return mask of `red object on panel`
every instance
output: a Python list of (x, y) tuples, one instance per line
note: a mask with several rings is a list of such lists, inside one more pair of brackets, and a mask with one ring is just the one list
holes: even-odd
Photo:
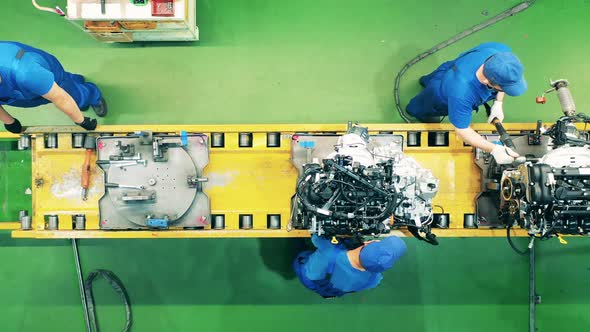
[(167, 17), (174, 16), (174, 0), (152, 0), (152, 16), (162, 16)]

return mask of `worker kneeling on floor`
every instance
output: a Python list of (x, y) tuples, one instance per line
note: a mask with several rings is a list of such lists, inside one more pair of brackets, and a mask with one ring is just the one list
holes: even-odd
[(425, 88), (418, 95), (411, 100), (406, 108), (407, 113), (423, 122), (440, 122), (442, 117), (448, 115), (450, 121), (455, 127), (457, 133), (463, 141), (492, 154), (498, 164), (508, 164), (513, 162), (519, 155), (509, 148), (495, 144), (486, 140), (469, 127), (472, 117), (472, 112), (489, 101), (494, 100), (488, 120), (488, 124), (497, 119), (502, 122), (504, 118), (503, 107), (504, 94), (511, 96), (521, 96), (527, 89), (527, 85), (523, 75), (523, 66), (519, 59), (514, 55), (509, 47), (503, 44), (490, 42), (479, 45), (461, 54), (455, 59), (444, 63), (431, 73), (420, 78), (420, 84)]
[(107, 105), (101, 94), (100, 90), (92, 83), (86, 82), (83, 76), (66, 72), (58, 60), (53, 56), (43, 51), (21, 43), (0, 41), (0, 119), (7, 130), (13, 133), (20, 133), (24, 130), (19, 120), (11, 116), (1, 105), (6, 105), (16, 107), (29, 108), (51, 103), (71, 118), (73, 122), (87, 130), (94, 130), (97, 124), (96, 120), (85, 116), (80, 112), (92, 107), (98, 117), (104, 117), (107, 113)]
[(366, 242), (361, 246), (352, 250), (348, 250), (343, 243), (333, 244), (329, 240), (313, 234), (312, 241), (317, 250), (313, 251), (304, 251), (298, 255), (293, 264), (295, 272), (302, 284), (309, 289), (326, 298), (340, 297), (346, 294), (373, 288), (379, 285), (383, 277), (382, 272), (392, 267), (397, 260), (406, 253), (406, 246), (403, 240), (395, 236), (386, 237), (380, 240)]

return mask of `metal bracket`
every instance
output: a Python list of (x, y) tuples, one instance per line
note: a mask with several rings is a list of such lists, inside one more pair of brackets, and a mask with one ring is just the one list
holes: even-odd
[(141, 145), (148, 145), (152, 144), (153, 140), (153, 133), (150, 131), (138, 131), (133, 134), (137, 135), (139, 137), (139, 141)]
[(200, 192), (201, 190), (201, 186), (198, 185), (200, 184), (208, 181), (208, 178), (200, 178), (196, 176), (188, 176), (187, 179), (187, 184), (188, 184), (190, 188), (197, 188)]
[(188, 143), (185, 144), (183, 137), (175, 138), (171, 138), (155, 137), (152, 142), (153, 150), (153, 158), (155, 162), (164, 162), (168, 160), (166, 153), (169, 147), (173, 146), (177, 146), (183, 147), (187, 145)]
[[(120, 160), (125, 158), (134, 156), (135, 152), (135, 146), (131, 144), (123, 144), (122, 141), (117, 141), (116, 145), (115, 145), (119, 150), (120, 152), (118, 156), (112, 156), (116, 158), (110, 160)], [(119, 158), (121, 159), (116, 159)]]

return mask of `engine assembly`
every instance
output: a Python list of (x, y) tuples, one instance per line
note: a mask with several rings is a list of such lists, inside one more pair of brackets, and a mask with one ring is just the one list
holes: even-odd
[(430, 170), (424, 169), (413, 159), (405, 156), (402, 150), (404, 137), (391, 134), (381, 134), (369, 136), (367, 128), (356, 126), (349, 126), (348, 132), (342, 136), (333, 134), (317, 135), (301, 134), (293, 137), (292, 146), (292, 162), (300, 170), (292, 203), (291, 228), (304, 229), (324, 237), (376, 235), (390, 232), (391, 228), (405, 226), (417, 237), (433, 244), (437, 244), (435, 236), (431, 232), (433, 218), (432, 201), (438, 190), (438, 181)]
[[(536, 163), (526, 162), (520, 165), (515, 169), (505, 170), (502, 175), (501, 186), (501, 192), (502, 200), (500, 208), (500, 217), (508, 226), (517, 223), (523, 228), (527, 229), (531, 235), (538, 235), (542, 237), (548, 237), (555, 233), (572, 234), (588, 234), (590, 230), (590, 164), (586, 162), (590, 159), (590, 151), (586, 148), (558, 148), (555, 152), (564, 155), (566, 164), (572, 161), (572, 165), (562, 165), (565, 163), (551, 164), (543, 158)], [(580, 159), (586, 159), (583, 165), (576, 165), (577, 153), (586, 154)]]
[[(575, 123), (590, 123), (590, 117), (575, 112), (575, 107), (567, 86), (567, 81), (552, 82), (553, 89), (547, 91), (557, 90), (564, 115), (560, 118), (547, 130), (543, 130), (539, 120), (536, 132), (523, 134), (513, 140), (517, 150), (524, 157), (513, 165), (497, 165), (484, 153), (476, 151), (476, 162), (482, 169), (482, 186), (484, 190), (477, 201), (478, 219), (481, 225), (510, 228), (517, 225), (527, 230), (529, 235), (542, 238), (547, 238), (560, 234), (590, 234), (590, 143), (587, 132), (579, 132)], [(496, 138), (493, 134), (486, 137), (493, 142)], [(537, 102), (544, 103), (544, 97), (539, 97)]]

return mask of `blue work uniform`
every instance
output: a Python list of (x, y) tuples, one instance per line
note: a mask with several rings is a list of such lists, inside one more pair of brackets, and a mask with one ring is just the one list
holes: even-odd
[(328, 240), (313, 234), (312, 241), (317, 250), (315, 251), (305, 251), (299, 254), (293, 263), (294, 271), (303, 285), (307, 288), (326, 298), (342, 296), (346, 294), (376, 287), (381, 281), (383, 277), (381, 273), (366, 271), (361, 271), (353, 267), (350, 262), (347, 255), (347, 248), (341, 243), (334, 245)]
[(95, 85), (85, 81), (83, 76), (66, 72), (58, 60), (53, 56), (43, 51), (21, 43), (0, 41), (0, 105), (7, 105), (17, 107), (29, 108), (49, 103), (42, 95), (48, 93), (55, 82), (69, 94), (75, 101), (80, 109), (84, 110), (91, 106), (100, 104), (101, 93)]
[(497, 53), (504, 52), (512, 52), (509, 47), (500, 43), (491, 42), (479, 45), (461, 54), (455, 59), (444, 63), (431, 73), (420, 78), (420, 83), (424, 88), (418, 95), (411, 100), (406, 109), (409, 114), (418, 118), (423, 118), (448, 115), (450, 121), (456, 128), (463, 129), (469, 127), (472, 116), (472, 112), (485, 103), (496, 98), (497, 91), (489, 88), (478, 80), (476, 73), (479, 68), (488, 58)]

